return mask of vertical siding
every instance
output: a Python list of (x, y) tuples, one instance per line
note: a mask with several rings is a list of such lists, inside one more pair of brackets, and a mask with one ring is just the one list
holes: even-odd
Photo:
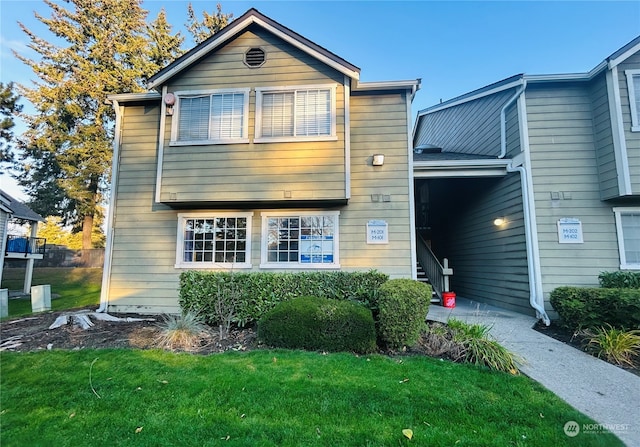
[(514, 93), (515, 89), (510, 89), (505, 91), (462, 104), (458, 106), (427, 114), (422, 117), (414, 141), (416, 147), (422, 144), (432, 144), (442, 148), (449, 152), (461, 152), (476, 155), (498, 155), (500, 151), (500, 112), (503, 106)]
[[(406, 96), (401, 94), (362, 95), (351, 96), (351, 198), (341, 214), (341, 265), (346, 270), (376, 269), (395, 277), (411, 277), (414, 268), (411, 264), (411, 239), (408, 160), (408, 130)], [(389, 226), (389, 245), (366, 245), (366, 223), (370, 220), (386, 220)], [(377, 152), (385, 155), (384, 166), (372, 167), (371, 156)], [(389, 195), (390, 202), (372, 202), (371, 195)]]
[[(519, 174), (513, 173), (499, 179), (470, 180), (475, 186), (466, 200), (456, 201), (449, 213), (448, 223), (450, 230), (447, 245), (442, 252), (449, 259), (454, 271), (452, 279), (452, 287), (458, 295), (529, 314), (533, 312), (529, 304), (529, 289), (522, 198)], [(496, 217), (504, 217), (508, 223), (498, 228), (492, 223)]]
[(159, 118), (160, 106), (126, 106), (123, 119), (120, 167), (117, 185), (112, 264), (109, 293), (109, 310), (148, 313), (174, 312), (178, 310), (177, 293), (179, 271), (174, 270), (176, 235), (176, 212), (164, 206), (154, 203), (154, 195)]
[(594, 141), (596, 153), (596, 158), (601, 197), (604, 200), (619, 196), (618, 178), (618, 174), (616, 166), (613, 142), (612, 127), (606, 79), (605, 75), (600, 75), (593, 81), (589, 91), (592, 102), (594, 137)]
[(637, 53), (630, 57), (618, 66), (618, 82), (620, 89), (620, 96), (624, 134), (626, 142), (632, 194), (636, 196), (640, 195), (640, 132), (631, 132), (632, 124), (630, 102), (625, 70), (634, 69), (640, 69), (640, 53)]
[[(556, 287), (566, 285), (589, 286), (597, 285), (599, 272), (618, 269), (619, 264), (614, 216), (610, 205), (600, 200), (599, 163), (595, 142), (598, 127), (592, 118), (591, 101), (588, 87), (581, 84), (558, 84), (543, 86), (530, 86), (526, 91), (531, 158), (539, 244), (542, 279), (545, 298)], [(582, 221), (584, 244), (562, 244), (558, 243), (557, 222), (562, 217), (577, 218)], [(551, 192), (559, 194), (560, 199), (552, 201)]]
[[(328, 200), (345, 198), (344, 119), (344, 76), (282, 40), (255, 26), (203, 60), (168, 85), (169, 91), (233, 88), (251, 88), (248, 116), (250, 144), (181, 146), (169, 146), (171, 118), (167, 119), (161, 194), (161, 201), (176, 200), (182, 202), (284, 200), (284, 190), (289, 191), (292, 200), (309, 199)], [(253, 143), (255, 128), (256, 87), (314, 84), (337, 85), (336, 100), (336, 141), (320, 141), (285, 143)], [(266, 63), (258, 68), (248, 68), (243, 61), (245, 52), (252, 47), (261, 47), (266, 53)]]

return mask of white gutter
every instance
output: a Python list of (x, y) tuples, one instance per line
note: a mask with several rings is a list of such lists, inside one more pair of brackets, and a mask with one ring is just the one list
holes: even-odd
[(506, 135), (506, 110), (523, 94), (525, 90), (527, 85), (527, 81), (523, 80), (521, 87), (517, 90), (515, 94), (508, 100), (502, 108), (500, 114), (500, 121), (501, 143), (501, 148), (500, 155), (497, 157), (500, 159), (505, 158), (507, 150)]
[(545, 325), (550, 326), (550, 320), (544, 308), (544, 299), (542, 283), (535, 208), (535, 200), (533, 196), (533, 182), (529, 171), (524, 166), (531, 167), (527, 118), (526, 113), (526, 102), (525, 95), (518, 96), (518, 108), (521, 142), (521, 150), (524, 156), (523, 164), (516, 166), (510, 164), (507, 168), (507, 172), (520, 172), (523, 201), (523, 206), (528, 270), (530, 293), (530, 305), (536, 312), (536, 317), (543, 320)]
[(112, 168), (110, 192), (111, 199), (107, 215), (107, 229), (104, 264), (99, 307), (95, 312), (106, 312), (108, 305), (113, 246), (116, 198), (116, 187), (118, 175), (120, 150), (122, 110), (117, 100), (112, 99), (113, 107), (116, 115), (115, 124), (112, 163)]
[[(161, 101), (160, 120), (159, 126), (160, 126), (158, 139), (157, 152), (156, 180), (155, 189), (155, 203), (161, 203), (161, 193), (163, 165), (166, 118), (166, 105), (164, 101)], [(162, 86), (162, 92), (161, 97), (164, 98), (168, 91), (167, 85)], [(175, 122), (172, 116), (172, 127)]]

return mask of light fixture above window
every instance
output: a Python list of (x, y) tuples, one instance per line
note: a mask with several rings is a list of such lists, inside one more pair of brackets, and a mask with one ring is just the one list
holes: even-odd
[(372, 160), (373, 167), (374, 166), (382, 166), (384, 163), (384, 158), (385, 158), (384, 154), (374, 154)]

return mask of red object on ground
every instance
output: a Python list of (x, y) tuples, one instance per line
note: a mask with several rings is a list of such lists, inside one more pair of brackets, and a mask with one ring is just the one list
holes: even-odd
[(455, 308), (455, 300), (456, 296), (455, 292), (443, 292), (442, 294), (442, 298), (443, 306), (447, 308)]

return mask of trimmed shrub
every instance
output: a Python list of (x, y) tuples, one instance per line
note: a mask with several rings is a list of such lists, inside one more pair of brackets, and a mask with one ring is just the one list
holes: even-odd
[(615, 271), (613, 272), (602, 272), (598, 277), (601, 288), (631, 288), (640, 289), (640, 272), (622, 271)]
[(289, 273), (255, 272), (247, 273), (226, 272), (184, 271), (180, 276), (179, 303), (183, 311), (193, 311), (202, 316), (208, 324), (218, 325), (220, 317), (216, 312), (215, 303), (220, 304), (219, 297), (233, 297), (234, 323), (243, 326), (259, 320), (263, 315), (281, 302), (304, 296), (314, 296), (331, 299), (356, 301), (372, 308), (378, 289), (388, 279), (388, 275), (373, 270), (366, 272), (311, 272)]
[(281, 303), (262, 317), (258, 322), (258, 338), (268, 345), (281, 348), (329, 351), (333, 352), (350, 351), (361, 353), (373, 352), (376, 348), (376, 338), (375, 325), (371, 311), (361, 304), (347, 301), (342, 301), (313, 297), (302, 297)]
[(388, 281), (380, 287), (377, 304), (377, 326), (378, 336), (381, 344), (390, 349), (399, 349), (405, 346), (411, 346), (415, 344), (424, 328), (431, 295), (431, 287), (418, 281), (407, 279), (394, 279)]
[(623, 329), (640, 329), (640, 289), (559, 287), (552, 291), (550, 298), (550, 302), (561, 318), (560, 324), (569, 330), (576, 331), (587, 328), (594, 328), (608, 325)]

